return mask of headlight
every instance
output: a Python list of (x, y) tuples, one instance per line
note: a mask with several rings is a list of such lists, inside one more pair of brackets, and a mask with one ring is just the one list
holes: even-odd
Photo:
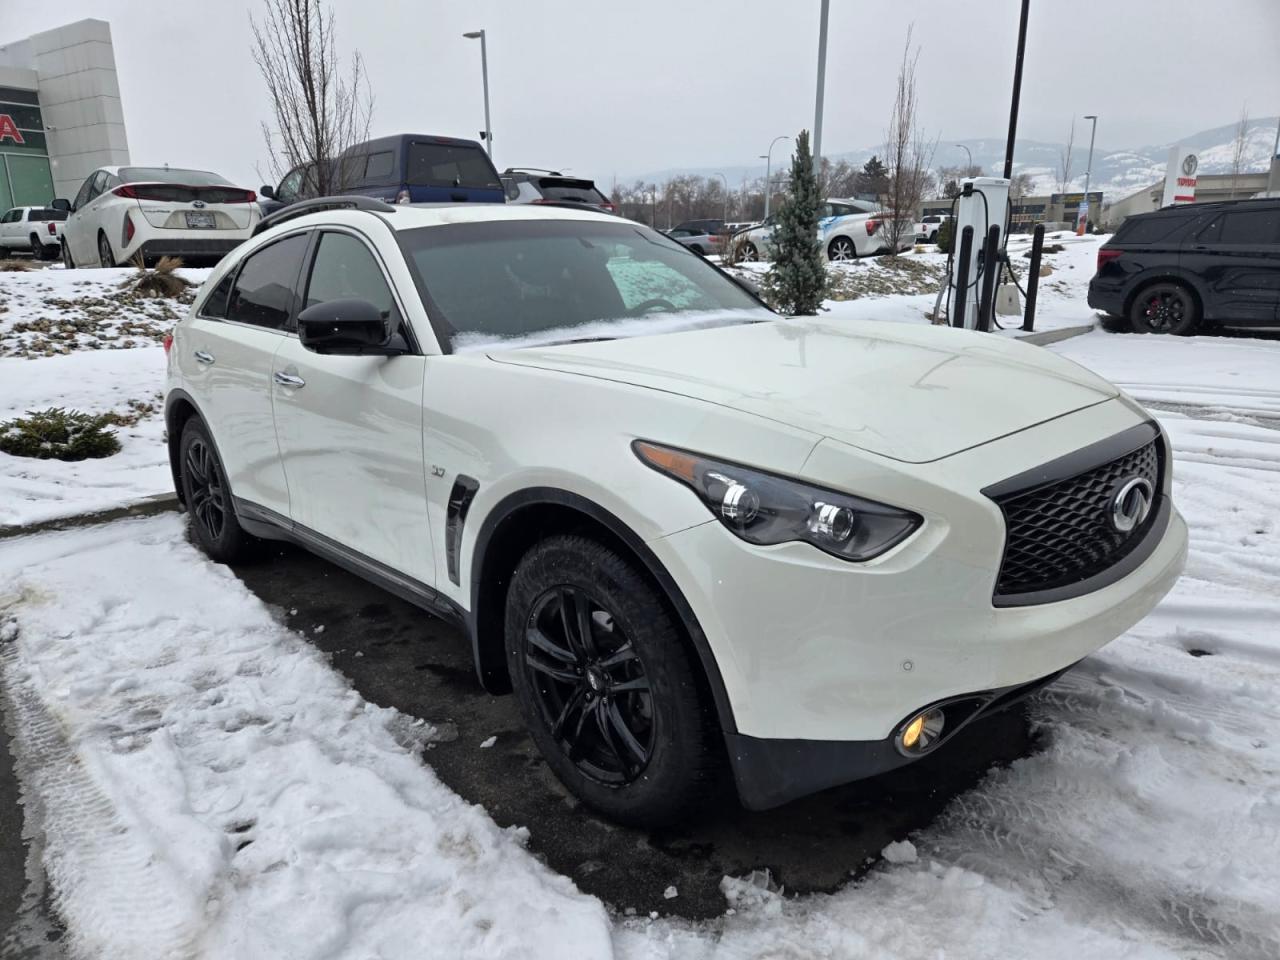
[(638, 440), (632, 446), (641, 461), (693, 489), (721, 523), (740, 538), (754, 544), (768, 545), (801, 540), (845, 560), (863, 561), (875, 558), (903, 540), (923, 522), (920, 515), (857, 497), (680, 450)]

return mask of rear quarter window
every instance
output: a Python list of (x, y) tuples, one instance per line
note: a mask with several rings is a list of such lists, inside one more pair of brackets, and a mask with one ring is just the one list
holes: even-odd
[(1183, 226), (1188, 221), (1184, 217), (1154, 217), (1152, 218), (1132, 218), (1124, 223), (1113, 239), (1113, 243), (1150, 243), (1159, 241), (1168, 237), (1179, 227)]
[(467, 145), (410, 142), (408, 150), (408, 166), (405, 179), (409, 185), (503, 189), (499, 178), (486, 154), (478, 147)]

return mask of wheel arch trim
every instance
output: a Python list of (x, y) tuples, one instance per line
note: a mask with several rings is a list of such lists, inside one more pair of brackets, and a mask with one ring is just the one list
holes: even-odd
[(623, 543), (656, 583), (678, 618), (696, 654), (711, 693), (722, 731), (727, 734), (737, 731), (732, 708), (716, 658), (691, 606), (675, 581), (653, 552), (629, 526), (608, 510), (584, 496), (556, 487), (530, 487), (508, 494), (488, 512), (479, 527), (471, 550), (468, 624), (476, 670), (482, 686), (493, 692), (505, 692), (509, 683), (504, 644), (494, 642), (492, 627), (482, 619), (487, 615), (480, 608), (480, 592), (487, 553), (493, 540), (503, 523), (527, 508), (542, 506), (567, 508), (602, 526)]

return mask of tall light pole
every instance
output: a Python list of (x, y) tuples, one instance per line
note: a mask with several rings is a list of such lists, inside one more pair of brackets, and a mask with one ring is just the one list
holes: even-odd
[(487, 68), (487, 56), (486, 31), (482, 29), (477, 31), (465, 32), (462, 37), (469, 39), (479, 39), (481, 44), (485, 123), (485, 137), (487, 153), (492, 156), (492, 134), (490, 122), (489, 90)]
[(721, 172), (713, 174), (713, 176), (718, 176), (724, 181), (725, 191), (723, 214), (722, 219), (727, 220), (728, 218), (728, 206), (730, 190), (726, 175)]
[(968, 158), (968, 167), (971, 169), (973, 165), (971, 149), (967, 147), (967, 145), (958, 143), (954, 145), (958, 148), (965, 150)]
[(774, 146), (780, 140), (791, 140), (789, 136), (781, 135), (774, 138), (769, 147), (767, 154), (760, 157), (766, 159), (766, 173), (764, 189), (765, 199), (764, 217), (767, 219), (769, 214), (771, 187), (771, 152)]
[(1084, 215), (1083, 220), (1083, 229), (1087, 231), (1089, 208), (1089, 193), (1092, 157), (1096, 133), (1097, 115), (1085, 115), (1083, 119), (1090, 119), (1092, 123), (1090, 143), (1087, 162), (1084, 195), (1082, 202)]
[(828, 28), (829, 0), (821, 0), (820, 27), (817, 74), (814, 131), (812, 155), (815, 175), (820, 175), (822, 154), (821, 149), (826, 59)]

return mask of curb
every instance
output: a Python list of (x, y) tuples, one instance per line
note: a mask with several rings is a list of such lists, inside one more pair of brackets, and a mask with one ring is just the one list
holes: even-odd
[(1044, 346), (1079, 336), (1090, 332), (1097, 327), (1096, 321), (1088, 324), (1045, 331), (1030, 332), (1014, 338), (1018, 340), (1040, 346)]
[(95, 525), (120, 519), (155, 515), (163, 512), (180, 510), (180, 505), (175, 493), (163, 493), (144, 498), (127, 505), (110, 509), (22, 525), (0, 527), (0, 540), (54, 531)]

